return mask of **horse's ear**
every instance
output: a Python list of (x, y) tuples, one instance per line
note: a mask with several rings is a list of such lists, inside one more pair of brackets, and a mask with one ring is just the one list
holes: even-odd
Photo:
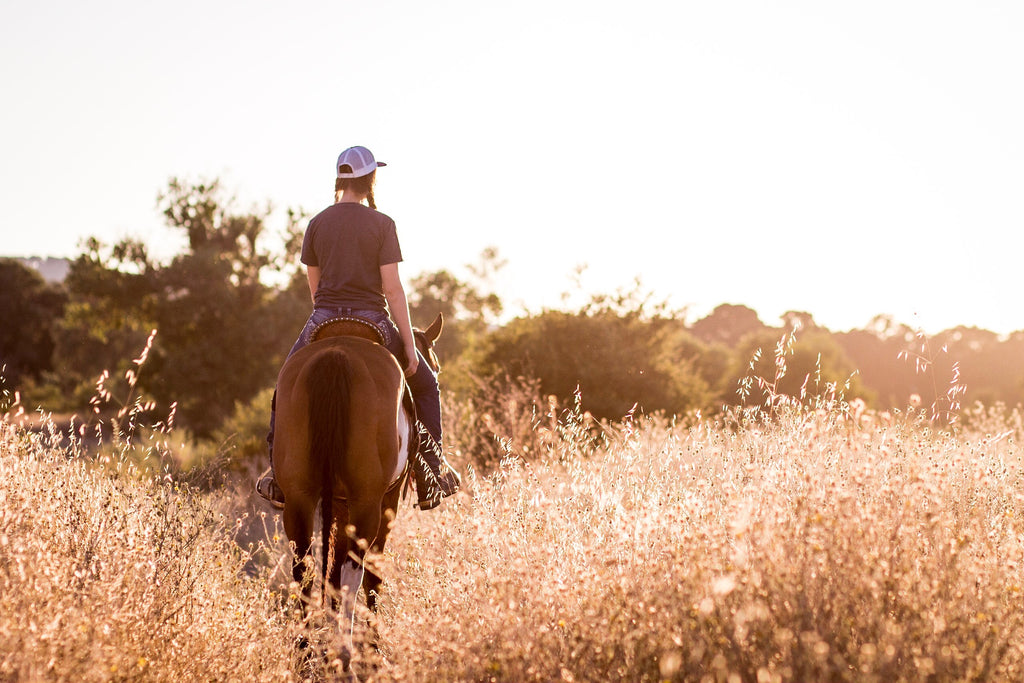
[(424, 332), (426, 338), (432, 345), (438, 339), (442, 331), (443, 325), (443, 316), (439, 313), (432, 323)]

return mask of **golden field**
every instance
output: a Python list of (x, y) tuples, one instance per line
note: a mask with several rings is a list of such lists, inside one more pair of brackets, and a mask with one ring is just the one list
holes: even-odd
[[(0, 681), (261, 681), (342, 679), (337, 658), (343, 630), (353, 628), (361, 641), (370, 618), (381, 648), (356, 651), (353, 666), (363, 681), (687, 681), (767, 683), (777, 681), (1019, 681), (1024, 679), (1024, 468), (1021, 414), (997, 407), (968, 410), (957, 428), (937, 429), (923, 409), (879, 415), (836, 399), (801, 403), (778, 399), (769, 411), (736, 409), (713, 418), (694, 416), (678, 424), (658, 416), (629, 418), (617, 425), (596, 425), (577, 409), (520, 414), (529, 429), (506, 429), (505, 458), (488, 472), (473, 470), (473, 453), (455, 452), (452, 460), (466, 470), (464, 490), (431, 513), (401, 508), (386, 551), (376, 562), (386, 578), (380, 612), (351, 626), (315, 610), (303, 622), (292, 588), (278, 579), (289, 558), (275, 514), (253, 502), (246, 477), (202, 489), (114, 452), (98, 459), (55, 431), (28, 431), (6, 418), (0, 436)], [(319, 655), (302, 658), (294, 643), (305, 636)], [(473, 416), (503, 435), (491, 414)]]

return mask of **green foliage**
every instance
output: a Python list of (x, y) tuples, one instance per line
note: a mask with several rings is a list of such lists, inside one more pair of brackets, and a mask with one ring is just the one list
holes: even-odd
[[(931, 365), (941, 365), (930, 373), (935, 382), (930, 388), (939, 397), (949, 394), (949, 389), (954, 383), (963, 382), (965, 386), (965, 400), (991, 405), (1002, 403), (1016, 404), (1024, 400), (1024, 333), (1016, 333), (1003, 340), (988, 330), (960, 326), (937, 335), (928, 341), (937, 361), (941, 359), (947, 361), (942, 364), (936, 362)], [(925, 340), (917, 338), (918, 346)]]
[(38, 272), (13, 259), (0, 259), (0, 322), (0, 375), (12, 386), (18, 386), (24, 379), (40, 377), (44, 372), (51, 369), (54, 348), (53, 331), (65, 304), (66, 296), (61, 288), (47, 284)]
[(51, 380), (69, 400), (69, 406), (85, 406), (94, 393), (97, 378), (106, 371), (115, 376), (121, 376), (128, 370), (154, 328), (158, 288), (155, 267), (141, 243), (126, 240), (113, 247), (106, 247), (94, 238), (85, 241), (83, 251), (71, 264), (65, 284), (69, 300), (55, 333), (55, 372)]
[(987, 405), (1002, 403), (1017, 405), (1024, 401), (1024, 332), (1001, 338), (989, 331), (974, 328), (958, 327), (931, 337), (918, 333), (885, 317), (879, 316), (865, 330), (855, 330), (834, 336), (854, 365), (860, 369), (864, 384), (877, 393), (876, 407), (888, 409), (906, 407), (911, 399), (929, 407), (950, 402), (950, 392), (964, 394), (960, 397), (968, 403), (981, 402)]
[(434, 347), (444, 365), (446, 386), (461, 393), (470, 393), (475, 385), (472, 369), (479, 345), (495, 326), (503, 308), (502, 300), (493, 291), (493, 277), (506, 265), (495, 247), (484, 249), (476, 264), (466, 265), (470, 277), (461, 279), (446, 269), (422, 273), (410, 279), (408, 291), (410, 311), (414, 325), (426, 325), (442, 313), (445, 321), (445, 332)]
[[(296, 253), (278, 257), (262, 247), (270, 208), (239, 213), (216, 181), (194, 184), (173, 178), (159, 202), (170, 227), (185, 231), (189, 248), (165, 264), (153, 262), (144, 244), (128, 239), (108, 248), (92, 238), (71, 267), (67, 285), (71, 297), (58, 337), (62, 381), (81, 404), (98, 375), (108, 368), (116, 376), (125, 372), (152, 330), (159, 330), (146, 372), (140, 377), (139, 388), (163, 407), (176, 403), (179, 422), (198, 436), (208, 437), (230, 416), (237, 401), (247, 402), (256, 392), (272, 384), (284, 356), (309, 309), (305, 283), (294, 277)], [(288, 249), (297, 249), (299, 214), (292, 212), (282, 240)], [(263, 283), (263, 274), (293, 273), (284, 290)]]
[(690, 335), (680, 322), (665, 318), (622, 317), (609, 311), (571, 313), (548, 311), (536, 316), (514, 320), (488, 337), (478, 369), (481, 375), (533, 376), (539, 380), (543, 392), (567, 401), (579, 387), (582, 392), (585, 407), (598, 418), (621, 418), (638, 403), (647, 411), (662, 410), (680, 414), (708, 404), (714, 392), (703, 357), (704, 346)]
[(706, 343), (718, 343), (733, 349), (745, 336), (769, 329), (760, 320), (756, 312), (746, 306), (729, 304), (722, 304), (715, 308), (709, 315), (693, 324), (690, 329), (692, 334)]
[[(825, 394), (842, 394), (848, 401), (854, 397), (871, 398), (871, 392), (863, 386), (855, 367), (831, 333), (805, 319), (803, 331), (792, 329), (780, 336), (778, 331), (767, 330), (747, 336), (739, 346), (727, 387), (737, 393), (724, 397), (732, 403), (762, 405), (772, 397), (782, 395), (802, 400)], [(741, 365), (746, 357), (746, 365)]]
[[(256, 213), (235, 213), (231, 201), (223, 197), (218, 183), (191, 185), (173, 179), (168, 192), (161, 198), (170, 226), (182, 229), (188, 234), (190, 249), (160, 270), (161, 297), (154, 320), (163, 337), (155, 352), (154, 364), (157, 381), (149, 385), (155, 396), (165, 402), (177, 401), (183, 422), (200, 436), (210, 435), (231, 413), (237, 401), (248, 401), (255, 393), (272, 383), (285, 354), (308, 311), (308, 304), (295, 307), (296, 281), (283, 293), (261, 283), (262, 271), (275, 263), (271, 255), (259, 247), (269, 209)], [(294, 234), (295, 214), (288, 234)]]
[(916, 374), (914, 366), (899, 359), (900, 354), (910, 349), (916, 336), (910, 328), (896, 323), (888, 318), (878, 315), (866, 329), (849, 331), (834, 336), (854, 366), (858, 368), (863, 383), (875, 392), (875, 406), (886, 409), (906, 407), (911, 394), (922, 395), (924, 378)]
[[(902, 408), (913, 398), (951, 414), (960, 400), (1017, 404), (1024, 400), (1024, 332), (1002, 338), (983, 330), (961, 327), (927, 339), (883, 316), (866, 329), (837, 334), (817, 326), (808, 313), (788, 311), (780, 329), (765, 325), (750, 307), (725, 303), (687, 328), (684, 316), (636, 282), (632, 288), (592, 296), (576, 311), (546, 311), (502, 323), (503, 302), (494, 292), (494, 277), (505, 264), (493, 246), (459, 274), (447, 269), (422, 273), (410, 279), (408, 291), (413, 323), (424, 324), (443, 313), (446, 328), (436, 348), (443, 364), (442, 387), (456, 400), (473, 407), (459, 420), (497, 420), (492, 425), (460, 424), (445, 430), (476, 456), (494, 464), (532, 424), (516, 422), (508, 429), (494, 427), (513, 404), (517, 413), (527, 404), (536, 420), (547, 420), (549, 395), (565, 406), (581, 391), (584, 409), (601, 419), (618, 419), (635, 409), (679, 414), (720, 411), (728, 403), (761, 404), (775, 396), (803, 398), (834, 390), (878, 408)], [(77, 410), (89, 405), (100, 377), (131, 378), (137, 399), (164, 414), (175, 404), (178, 424), (209, 444), (196, 448), (196, 463), (264, 452), (266, 391), (310, 308), (306, 280), (298, 261), (304, 215), (290, 210), (284, 230), (275, 236), (267, 228), (270, 206), (239, 211), (218, 181), (192, 183), (174, 178), (158, 201), (169, 226), (186, 236), (187, 247), (168, 262), (154, 261), (143, 242), (129, 238), (110, 246), (89, 238), (70, 267), (63, 289), (47, 286), (37, 273), (13, 261), (0, 261), (0, 320), (18, 322), (0, 327), (3, 402), (11, 403), (16, 387), (51, 410)], [(133, 360), (154, 332), (158, 330), (146, 369), (138, 374)]]
[(213, 440), (221, 449), (229, 454), (231, 463), (238, 463), (254, 458), (264, 462), (268, 455), (268, 445), (266, 440), (269, 424), (272, 398), (274, 391), (273, 387), (268, 387), (255, 395), (251, 400), (236, 402), (232, 414), (213, 434)]
[(491, 247), (483, 251), (477, 264), (466, 266), (472, 277), (468, 280), (461, 280), (447, 270), (442, 270), (422, 273), (411, 280), (410, 308), (418, 319), (432, 320), (441, 313), (448, 321), (471, 320), (481, 323), (492, 323), (502, 312), (503, 306), (499, 297), (489, 290), (493, 284), (493, 276), (507, 263), (499, 257), (497, 248)]

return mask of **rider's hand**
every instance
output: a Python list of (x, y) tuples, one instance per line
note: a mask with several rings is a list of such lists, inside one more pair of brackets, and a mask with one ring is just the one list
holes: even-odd
[(409, 360), (404, 372), (406, 377), (412, 377), (417, 371), (419, 363), (419, 358), (414, 346), (410, 349), (406, 349), (406, 356)]

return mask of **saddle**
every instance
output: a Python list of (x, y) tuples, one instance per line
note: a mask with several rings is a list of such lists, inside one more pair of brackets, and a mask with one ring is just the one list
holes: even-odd
[[(384, 347), (385, 341), (383, 334), (376, 325), (364, 319), (348, 316), (340, 316), (331, 318), (316, 326), (311, 334), (311, 343), (331, 337), (350, 336), (368, 340)], [(412, 454), (418, 452), (420, 439), (417, 428), (418, 420), (414, 401), (408, 382), (403, 381), (404, 388), (403, 395), (403, 406), (410, 418), (410, 456), (405, 469), (399, 478), (388, 490), (403, 484), (408, 478), (409, 470)]]
[(366, 320), (359, 318), (347, 316), (342, 316), (329, 319), (316, 326), (311, 335), (311, 343), (324, 338), (338, 336), (352, 336), (364, 339), (382, 345), (386, 344), (383, 335), (377, 326)]

